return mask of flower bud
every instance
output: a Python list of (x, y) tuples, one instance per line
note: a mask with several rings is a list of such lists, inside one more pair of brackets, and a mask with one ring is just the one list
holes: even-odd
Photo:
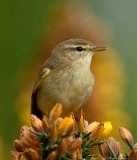
[(72, 142), (70, 141), (74, 140), (73, 136), (69, 136), (67, 139), (67, 143)]
[(136, 144), (132, 147), (135, 149), (137, 149), (137, 143), (134, 143)]
[(75, 116), (73, 112), (71, 112), (68, 114), (68, 118), (69, 117), (73, 119), (75, 126), (77, 123), (77, 121)]
[(53, 108), (50, 113), (49, 118), (50, 122), (54, 123), (61, 114), (62, 112), (62, 105), (59, 103), (57, 103)]
[(78, 160), (78, 158), (76, 152), (75, 152), (73, 153), (72, 154), (71, 159), (74, 160)]
[(66, 132), (66, 134), (72, 134), (75, 130), (75, 123), (73, 122), (68, 128)]
[[(125, 128), (124, 127), (119, 127), (119, 134), (120, 134), (120, 137), (124, 143), (125, 142), (126, 144), (129, 145), (129, 143), (131, 144), (133, 144), (133, 137), (132, 137), (132, 134)], [(128, 142), (130, 142), (128, 143)]]
[(136, 148), (132, 150), (131, 151), (129, 155), (129, 159), (133, 159), (136, 160), (137, 158), (137, 149)]
[(85, 120), (84, 113), (83, 115), (81, 112), (80, 117), (78, 121), (78, 128), (80, 133), (83, 133), (85, 129)]
[(28, 134), (28, 141), (31, 148), (36, 149), (40, 149), (41, 147), (40, 141), (39, 141), (37, 136), (34, 134), (30, 132)]
[(73, 112), (71, 112), (67, 115), (74, 120), (75, 120), (75, 117)]
[(48, 156), (46, 159), (47, 160), (56, 160), (57, 154), (57, 152), (56, 151), (52, 151)]
[(80, 146), (77, 150), (77, 159), (82, 159), (82, 150)]
[(15, 141), (14, 139), (13, 145), (15, 149), (19, 152), (23, 152), (23, 151), (25, 147), (23, 145), (22, 141), (17, 139)]
[(109, 137), (108, 140), (108, 142), (111, 147), (116, 155), (119, 155), (121, 151), (120, 149), (120, 145), (118, 141), (117, 143), (113, 137)]
[(84, 123), (85, 123), (85, 129), (88, 125), (88, 121), (86, 119)]
[(88, 132), (93, 132), (95, 129), (100, 123), (95, 121), (96, 122), (93, 122), (88, 125), (85, 130)]
[(55, 124), (59, 125), (63, 120), (63, 119), (64, 118), (61, 117), (57, 118), (57, 123)]
[(43, 129), (42, 122), (39, 118), (32, 114), (31, 115), (30, 120), (32, 128), (36, 131), (39, 132), (43, 132)]
[(54, 143), (57, 139), (57, 135), (58, 137), (57, 132), (57, 125), (53, 125), (53, 127), (52, 127), (50, 132), (50, 136), (49, 139), (50, 137), (50, 142)]
[(74, 122), (72, 118), (66, 117), (61, 121), (61, 122), (58, 127), (58, 135), (62, 136), (63, 135), (66, 133), (69, 128)]
[(118, 160), (124, 160), (125, 158), (125, 157), (121, 152), (118, 157)]
[(10, 151), (10, 156), (12, 159), (13, 160), (27, 160), (23, 153), (21, 152)]
[(104, 156), (105, 159), (110, 158), (110, 152), (106, 144), (105, 143), (98, 146), (99, 151), (103, 158)]
[(10, 156), (12, 159), (13, 160), (19, 160), (20, 156), (21, 158), (21, 153), (19, 152), (14, 151), (10, 151)]
[[(112, 157), (110, 158), (114, 158), (114, 156), (117, 155), (115, 156), (119, 156), (121, 152), (120, 148), (120, 144), (118, 142), (117, 143), (113, 137), (109, 137), (107, 141), (107, 142), (109, 145), (109, 146), (108, 147), (106, 143), (104, 143), (98, 146), (99, 151), (102, 156), (106, 159)], [(109, 148), (110, 145), (111, 149), (112, 149), (114, 154), (116, 155), (114, 155), (112, 154)]]
[(63, 156), (61, 155), (65, 154), (67, 145), (67, 142), (65, 138), (63, 138), (60, 143), (58, 147), (58, 150), (57, 151), (59, 156)]
[(33, 160), (42, 160), (41, 156), (40, 156), (39, 152), (31, 148), (27, 148), (26, 147), (25, 152), (27, 152), (27, 155)]
[(28, 141), (28, 137), (29, 129), (27, 126), (22, 126), (21, 128), (20, 135), (20, 139), (22, 143), (24, 146), (25, 147), (30, 147), (30, 145)]
[(20, 158), (17, 160), (27, 160), (25, 156), (26, 155), (21, 154)]
[(30, 148), (30, 147), (35, 149), (39, 149), (41, 146), (39, 141), (36, 135), (30, 132), (28, 127), (24, 126), (21, 128), (20, 138), (21, 142), (20, 145), (21, 143), (24, 147), (25, 148)]
[(49, 133), (50, 129), (51, 129), (51, 125), (49, 121), (49, 120), (45, 114), (42, 119), (42, 123), (44, 131), (47, 133)]
[(70, 142), (69, 143), (67, 147), (67, 151), (68, 153), (72, 153), (76, 151), (77, 151), (77, 149), (81, 146), (82, 142), (82, 139), (80, 138), (76, 138), (78, 139), (75, 139)]

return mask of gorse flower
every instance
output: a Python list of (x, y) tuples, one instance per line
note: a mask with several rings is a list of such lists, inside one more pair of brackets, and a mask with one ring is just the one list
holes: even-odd
[(123, 127), (119, 127), (119, 134), (123, 142), (127, 143), (125, 144), (130, 144), (128, 143), (133, 144), (133, 139), (132, 135), (127, 129)]
[(85, 130), (88, 132), (92, 132), (90, 136), (92, 141), (98, 140), (103, 138), (109, 134), (111, 132), (112, 128), (111, 122), (103, 122), (101, 123), (97, 122), (93, 122), (87, 126)]
[(13, 144), (16, 151), (11, 151), (10, 154), (12, 160), (46, 160), (44, 159), (51, 160), (59, 159), (63, 160), (67, 160), (71, 159), (76, 160), (84, 158), (85, 159), (90, 159), (91, 156), (92, 158), (92, 154), (90, 153), (91, 149), (94, 145), (102, 144), (104, 142), (100, 142), (104, 136), (104, 132), (105, 134), (106, 136), (110, 131), (112, 128), (111, 124), (107, 126), (107, 130), (109, 130), (109, 132), (105, 132), (106, 126), (107, 123), (99, 123), (98, 121), (94, 127), (91, 126), (93, 126), (95, 122), (92, 124), (86, 125), (85, 117), (83, 113), (81, 113), (78, 120), (75, 117), (73, 113), (67, 114), (70, 116), (62, 118), (60, 117), (62, 110), (62, 105), (58, 103), (53, 108), (50, 113), (48, 118), (45, 114), (42, 119), (43, 120), (41, 120), (34, 115), (30, 116), (31, 127), (33, 128), (29, 128), (26, 126), (22, 126), (21, 129), (20, 136), (20, 140), (15, 140)]
[(116, 141), (113, 137), (109, 137), (107, 141), (105, 141), (107, 142), (98, 146), (99, 148), (99, 150), (102, 156), (107, 159), (108, 158), (115, 158), (119, 156), (121, 152), (119, 143), (117, 142)]
[(67, 117), (63, 117), (65, 118), (60, 117), (62, 110), (62, 105), (58, 103), (54, 106), (49, 115), (49, 117), (45, 115), (43, 116), (42, 121), (34, 115), (30, 115), (31, 128), (24, 126), (21, 127), (20, 135), (20, 139), (14, 140), (13, 144), (16, 151), (11, 151), (10, 156), (12, 160), (87, 160), (93, 158), (100, 158), (100, 156), (94, 153), (91, 154), (91, 151), (94, 146), (98, 146), (99, 151), (101, 156), (105, 159), (112, 159), (116, 160), (123, 159), (127, 159), (127, 160), (132, 158), (137, 159), (137, 143), (133, 145), (133, 139), (132, 135), (128, 130), (123, 127), (119, 127), (119, 133), (121, 138), (130, 149), (129, 153), (126, 153), (121, 150), (120, 143), (116, 141), (113, 137), (108, 137), (106, 141), (105, 139), (110, 133), (112, 129), (111, 122), (94, 122), (88, 125), (88, 123), (85, 119), (85, 117), (82, 112), (77, 120), (73, 113), (69, 113)]

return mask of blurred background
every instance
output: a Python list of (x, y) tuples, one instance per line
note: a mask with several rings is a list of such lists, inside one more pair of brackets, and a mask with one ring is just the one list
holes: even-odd
[(114, 128), (112, 134), (118, 141), (118, 127), (123, 126), (130, 130), (134, 137), (135, 141), (137, 141), (136, 121), (137, 103), (137, 75), (136, 71), (137, 65), (137, 44), (137, 23), (136, 18), (137, 12), (136, 8), (137, 4), (136, 0), (130, 1), (126, 0), (120, 1), (114, 1), (84, 0), (86, 1), (75, 0), (71, 2), (67, 0), (61, 1), (56, 0), (36, 1), (10, 1), (8, 0), (1, 2), (0, 17), (0, 90), (0, 159), (9, 160), (9, 151), (13, 149), (12, 144), (14, 139), (18, 139), (21, 125), (29, 125), (30, 103), (30, 99), (33, 86), (36, 77), (45, 60), (49, 57), (54, 47), (61, 41), (71, 38), (82, 38), (90, 41), (94, 44), (108, 47), (109, 50), (95, 55), (93, 59), (91, 68), (94, 74), (96, 80), (95, 87), (91, 96), (84, 106), (84, 111), (86, 115), (86, 119), (90, 122), (95, 121), (111, 121)]

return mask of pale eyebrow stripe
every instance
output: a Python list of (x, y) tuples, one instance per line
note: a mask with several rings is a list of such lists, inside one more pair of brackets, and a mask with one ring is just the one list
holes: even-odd
[(66, 48), (75, 48), (79, 46), (83, 48), (84, 49), (86, 47), (80, 44), (79, 45), (75, 46), (77, 45), (65, 45)]

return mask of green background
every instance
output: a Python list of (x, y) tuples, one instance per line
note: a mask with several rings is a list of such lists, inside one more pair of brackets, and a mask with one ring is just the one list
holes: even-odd
[[(5, 1), (0, 1), (0, 135), (4, 143), (5, 156), (4, 159), (10, 159), (8, 155), (10, 150), (12, 150), (12, 143), (14, 139), (19, 138), (19, 133), (17, 132), (20, 128), (17, 116), (13, 110), (14, 102), (15, 98), (19, 91), (17, 86), (20, 85), (17, 79), (17, 77), (21, 71), (30, 61), (32, 55), (32, 51), (37, 40), (38, 34), (45, 27), (44, 19), (47, 8), (49, 8), (52, 4), (62, 1), (52, 0), (42, 0), (38, 1), (32, 0), (26, 1), (28, 0), (12, 1), (9, 0)], [(119, 52), (125, 68), (128, 78), (128, 84), (126, 92), (126, 101), (125, 108), (132, 118), (132, 123), (133, 121), (131, 131), (137, 141), (136, 129), (137, 95), (137, 30), (137, 0), (114, 0), (116, 1), (108, 0), (84, 0), (85, 4), (87, 5), (89, 9), (92, 8), (98, 17), (107, 23), (112, 33), (112, 38), (111, 43)], [(81, 1), (77, 1), (78, 4)], [(122, 118), (122, 112), (121, 115)]]

